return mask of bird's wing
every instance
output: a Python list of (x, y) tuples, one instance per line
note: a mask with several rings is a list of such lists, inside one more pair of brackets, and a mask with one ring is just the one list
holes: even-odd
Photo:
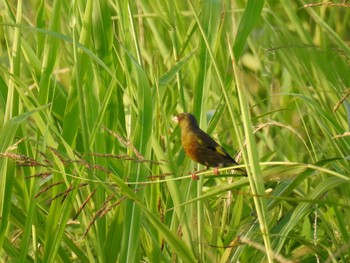
[(197, 139), (199, 144), (200, 144), (213, 151), (230, 160), (234, 161), (232, 157), (228, 154), (226, 150), (222, 147), (213, 139), (207, 134), (205, 132), (201, 131), (200, 132)]

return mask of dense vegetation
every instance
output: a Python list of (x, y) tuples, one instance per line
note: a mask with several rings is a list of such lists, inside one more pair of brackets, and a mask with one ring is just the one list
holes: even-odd
[[(9, 262), (239, 262), (348, 262), (350, 251), (349, 131), (350, 107), (348, 100), (350, 81), (349, 67), (350, 59), (350, 4), (307, 1), (210, 0), (206, 1), (122, 1), (3, 0), (0, 4), (0, 68), (0, 258)], [(201, 173), (198, 181), (191, 180), (191, 171), (204, 168), (187, 159), (181, 147), (178, 127), (170, 119), (179, 112), (191, 112), (198, 118), (201, 128), (217, 139), (249, 172), (249, 178), (243, 178), (224, 168), (218, 177), (211, 170)]]

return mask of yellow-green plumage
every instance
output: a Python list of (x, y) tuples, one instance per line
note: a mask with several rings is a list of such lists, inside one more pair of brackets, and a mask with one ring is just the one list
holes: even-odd
[[(197, 122), (195, 118), (192, 114), (186, 113), (181, 113), (175, 117), (181, 129), (181, 139), (182, 145), (186, 154), (193, 160), (208, 167), (224, 167), (238, 165), (238, 163), (214, 140), (206, 133), (200, 129)], [(246, 172), (242, 169), (238, 169), (244, 172)]]

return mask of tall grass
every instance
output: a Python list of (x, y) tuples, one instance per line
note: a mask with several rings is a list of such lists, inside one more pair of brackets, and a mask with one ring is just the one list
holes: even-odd
[[(347, 100), (350, 77), (348, 73), (350, 52), (349, 45), (348, 4), (322, 4), (299, 1), (145, 1), (4, 1), (0, 3), (1, 30), (0, 113), (0, 258), (12, 262), (141, 262), (293, 262), (348, 262), (350, 249), (349, 222), (350, 195), (349, 190), (349, 104)], [(217, 177), (210, 170), (201, 173), (198, 181), (191, 180), (191, 172), (202, 168), (188, 159), (181, 148), (178, 126), (170, 121), (174, 115), (185, 111), (192, 112), (198, 119), (200, 126), (220, 142), (248, 170), (249, 178), (239, 178), (225, 167)]]

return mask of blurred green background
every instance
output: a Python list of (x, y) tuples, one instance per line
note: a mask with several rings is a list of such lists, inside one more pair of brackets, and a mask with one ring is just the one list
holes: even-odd
[[(337, 262), (348, 262), (350, 249), (349, 132), (350, 36), (349, 4), (345, 2), (228, 0), (186, 1), (119, 1), (3, 0), (0, 5), (0, 257), (6, 262)], [(201, 173), (198, 181), (191, 180), (191, 172), (201, 168), (188, 159), (181, 148), (179, 128), (170, 119), (180, 112), (191, 112), (196, 116), (202, 129), (209, 133), (248, 169), (249, 178), (237, 177), (224, 169), (218, 177), (209, 171)]]

